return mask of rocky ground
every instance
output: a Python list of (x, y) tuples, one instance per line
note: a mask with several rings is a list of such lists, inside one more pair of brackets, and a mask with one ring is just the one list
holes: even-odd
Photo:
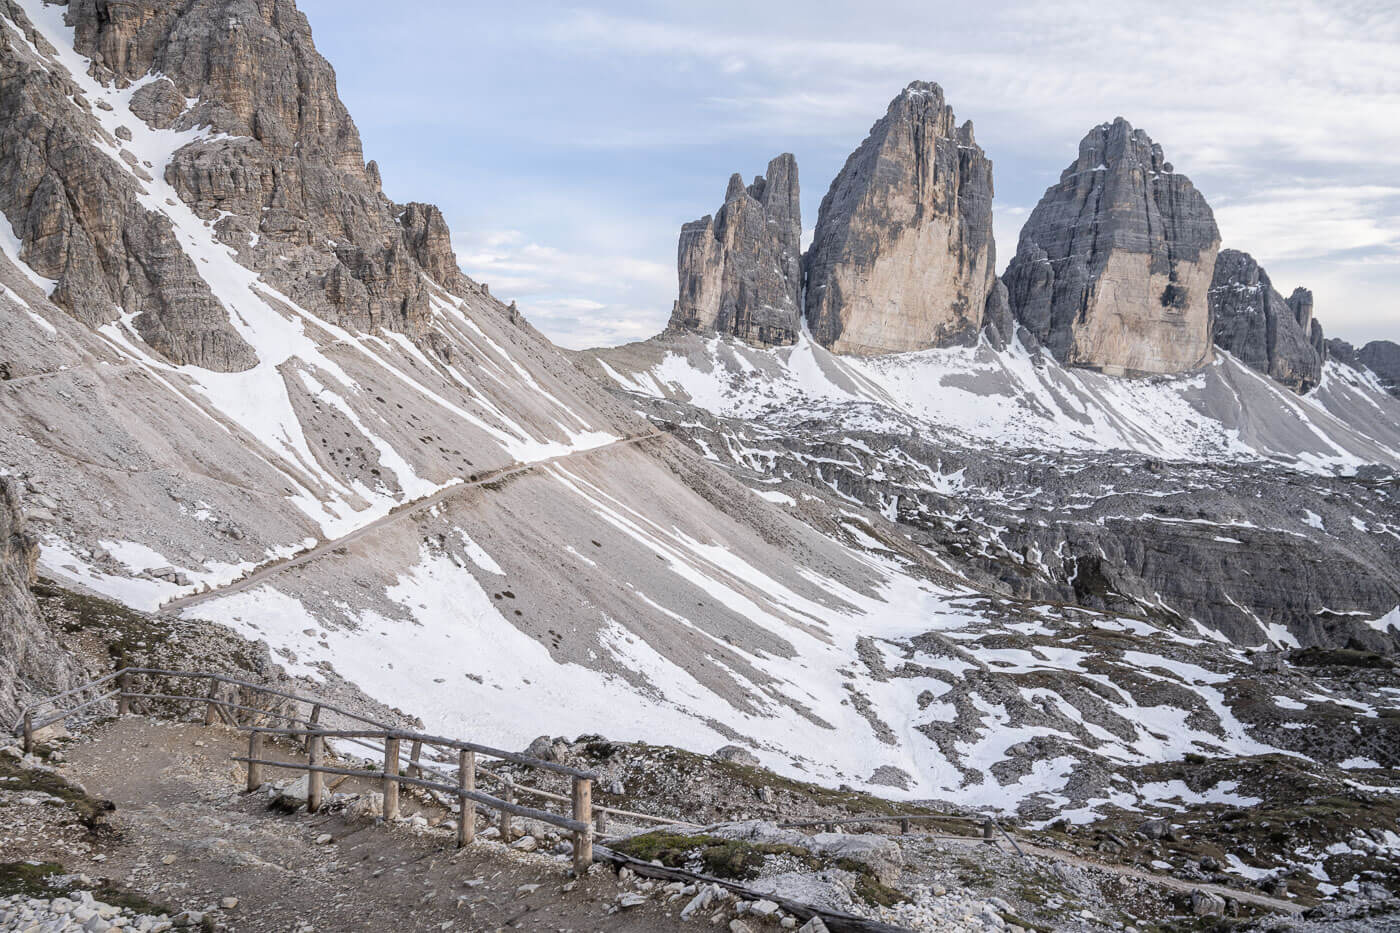
[[(286, 813), (276, 785), (245, 794), (241, 767), (228, 759), (246, 746), (233, 729), (134, 717), (94, 721), (74, 736), (51, 735), (35, 756), (21, 757), (13, 746), (0, 755), (0, 851), (19, 855), (0, 866), (0, 892), (18, 930), (51, 916), (54, 930), (74, 921), (153, 930), (166, 923), (242, 931), (364, 929), (681, 929), (710, 922), (738, 933), (803, 926), (778, 903), (793, 899), (915, 930), (1141, 930), (1291, 923), (1314, 898), (1278, 889), (1276, 900), (1222, 873), (1189, 879), (1132, 868), (1141, 847), (1176, 848), (1212, 819), (1205, 811), (1170, 823), (1161, 836), (1112, 825), (1018, 833), (1028, 855), (984, 844), (953, 823), (917, 824), (907, 837), (887, 822), (870, 834), (780, 829), (772, 817), (820, 819), (891, 812), (888, 800), (789, 782), (745, 763), (737, 751), (710, 757), (605, 742), (551, 743), (549, 755), (566, 760), (597, 759), (606, 748), (604, 800), (646, 810), (662, 804), (700, 824), (723, 812), (725, 822), (658, 829), (616, 825), (606, 845), (654, 864), (696, 869), (754, 893), (745, 896), (696, 880), (650, 879), (596, 863), (586, 879), (572, 879), (567, 842), (538, 825), (516, 820), (509, 846), (483, 814), (478, 843), (458, 853), (453, 847), (453, 813), (408, 795), (402, 821), (389, 826), (373, 818), (379, 802), (373, 787), (353, 778), (337, 786), (320, 814)], [(1330, 900), (1307, 926), (1370, 923), (1380, 928), (1395, 902), (1360, 885), (1354, 897)], [(1126, 836), (1120, 852), (1094, 843), (1115, 830)], [(706, 788), (690, 809), (680, 788)]]
[[(1288, 755), (1190, 755), (1179, 761), (1126, 768), (1085, 763), (1078, 800), (1048, 801), (1006, 822), (1030, 857), (982, 844), (970, 810), (945, 801), (910, 803), (776, 776), (738, 745), (708, 755), (593, 737), (539, 737), (527, 753), (598, 771), (597, 803), (686, 821), (663, 829), (613, 818), (606, 844), (650, 862), (712, 874), (753, 894), (711, 893), (703, 899), (705, 917), (757, 927), (783, 919), (741, 905), (790, 899), (915, 929), (1114, 929), (1287, 922), (1382, 925), (1400, 893), (1400, 809), (1393, 792), (1393, 716), (1356, 714), (1396, 687), (1393, 668), (1363, 652), (1315, 650), (1250, 658), (1245, 652), (1172, 644), (1160, 634), (1070, 625), (1079, 614), (1066, 611), (1028, 627), (1022, 613), (1008, 612), (1005, 626), (953, 644), (936, 637), (913, 646), (865, 645), (860, 661), (892, 682), (915, 673), (929, 651), (985, 660), (950, 696), (969, 699), (992, 684), (1055, 689), (1092, 724), (1116, 730), (1112, 713), (1073, 684), (1078, 672), (1024, 670), (1001, 659), (1093, 645), (1098, 670), (1144, 703), (1172, 701), (1170, 674), (1220, 686), (1220, 696), (1257, 734), (1283, 737), (1319, 759), (1364, 751), (1381, 760), (1343, 770)], [(663, 929), (707, 889), (596, 869), (612, 880), (579, 903), (567, 900), (567, 840), (518, 821), (509, 849), (484, 815), (482, 841), (468, 856), (452, 856), (451, 812), (418, 801), (400, 826), (374, 827), (375, 787), (337, 786), (334, 806), (312, 818), (267, 810), (268, 797), (241, 794), (242, 771), (227, 759), (247, 746), (232, 730), (132, 719), (110, 722), (101, 708), (34, 758), (0, 757), (0, 842), (13, 876), (4, 892), (31, 899), (80, 898), (80, 892), (150, 918), (203, 915), (231, 930), (282, 929), (273, 920), (322, 916), (322, 930), (407, 909), (416, 929), (452, 922), (467, 930), (559, 920), (558, 928)], [(284, 677), (264, 649), (212, 624), (158, 619), (42, 582), (34, 590), (45, 617), (81, 667), (96, 674), (115, 664), (184, 667), (193, 656), (210, 669), (319, 696), (377, 718), (413, 724), (333, 676), (319, 685)], [(430, 882), (412, 899), (374, 879), (412, 873)], [(177, 718), (201, 715), (202, 704), (158, 702), (142, 711)], [(512, 910), (487, 911), (457, 890), (466, 879)], [(1018, 704), (1003, 690), (994, 698), (1020, 721), (1056, 710)], [(528, 769), (497, 767), (520, 783), (566, 792)], [(1029, 765), (1053, 759), (1056, 749), (1029, 741), (1020, 747)], [(202, 699), (202, 687), (169, 682), (161, 688)], [(1146, 680), (1127, 673), (1146, 664), (1149, 651), (1158, 673)], [(902, 836), (896, 813), (935, 818), (916, 820)], [(883, 817), (885, 822), (826, 825), (843, 819)], [(218, 906), (237, 897), (242, 911)]]

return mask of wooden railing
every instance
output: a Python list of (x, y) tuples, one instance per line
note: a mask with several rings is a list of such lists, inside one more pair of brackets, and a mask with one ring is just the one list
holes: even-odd
[[(403, 786), (416, 787), (458, 805), (457, 845), (464, 846), (475, 840), (477, 804), (499, 813), (501, 838), (510, 842), (513, 816), (536, 821), (572, 833), (575, 869), (581, 872), (592, 862), (593, 837), (606, 832), (609, 815), (656, 824), (696, 826), (682, 821), (592, 803), (592, 786), (600, 777), (595, 773), (472, 742), (396, 728), (326, 702), (221, 674), (148, 668), (124, 668), (23, 709), (12, 730), (22, 737), (24, 753), (31, 753), (36, 732), (101, 703), (115, 700), (119, 716), (131, 714), (135, 700), (203, 704), (205, 725), (221, 722), (248, 733), (248, 755), (232, 757), (247, 765), (247, 786), (250, 791), (262, 786), (264, 769), (281, 768), (308, 774), (308, 810), (320, 809), (326, 774), (379, 781), (383, 798), (382, 815), (388, 821), (400, 816), (399, 790)], [(478, 756), (561, 776), (571, 780), (571, 793), (566, 795), (518, 783), (509, 775), (497, 773), (479, 763)], [(380, 770), (337, 767), (326, 763), (328, 740), (372, 750), (383, 762)], [(136, 678), (184, 679), (210, 682), (203, 694), (184, 694), (140, 688)], [(265, 741), (269, 735), (299, 740), (306, 757), (304, 762), (265, 758)], [(518, 804), (519, 794), (570, 804), (568, 815), (563, 815)], [(326, 712), (350, 721), (351, 728), (328, 728), (320, 722)], [(282, 709), (253, 705), (259, 695), (285, 702)], [(478, 777), (500, 786), (499, 796), (478, 790)], [(221, 685), (239, 689), (240, 703), (221, 695)], [(307, 717), (298, 715), (302, 703), (310, 708)], [(281, 720), (286, 727), (261, 724)], [(98, 690), (116, 681), (116, 689)]]
[[(600, 777), (595, 773), (472, 742), (399, 729), (326, 702), (217, 673), (126, 667), (25, 708), (11, 731), (22, 736), (25, 754), (31, 752), (36, 731), (104, 702), (116, 699), (118, 715), (129, 715), (136, 700), (205, 704), (205, 725), (221, 722), (248, 733), (248, 754), (232, 758), (247, 765), (247, 786), (250, 791), (262, 786), (264, 769), (278, 767), (308, 774), (308, 808), (314, 812), (322, 803), (325, 776), (355, 777), (380, 782), (383, 798), (382, 816), (388, 821), (399, 816), (399, 787), (408, 785), (438, 796), (438, 803), (458, 806), (457, 844), (464, 847), (476, 837), (476, 804), (498, 812), (502, 839), (510, 842), (513, 817), (531, 819), (572, 833), (575, 868), (581, 870), (591, 862), (593, 839), (606, 833), (610, 816), (647, 823), (698, 828), (699, 824), (592, 803), (592, 786)], [(781, 827), (798, 828), (887, 823), (899, 824), (901, 834), (909, 833), (912, 823), (925, 821), (981, 823), (983, 840), (995, 844), (997, 832), (1024, 858), (1014, 839), (992, 815), (972, 816), (923, 813), (782, 822)], [(483, 766), (479, 756), (569, 778), (572, 792), (566, 795), (523, 784)], [(380, 771), (326, 765), (327, 740), (371, 750), (382, 763)], [(190, 679), (210, 682), (204, 694), (163, 693), (135, 689), (137, 677)], [(300, 740), (306, 761), (275, 760), (265, 757), (264, 743), (269, 735)], [(523, 795), (571, 805), (567, 816), (521, 805), (516, 798)], [(319, 720), (327, 712), (364, 728), (326, 728)], [(276, 709), (251, 705), (259, 695), (287, 702), (288, 708)], [(242, 691), (247, 701), (238, 703), (220, 695), (221, 685)], [(499, 796), (478, 790), (478, 777), (499, 786)], [(288, 727), (262, 725), (260, 720), (282, 720)], [(296, 713), (300, 703), (310, 708), (305, 719)], [(239, 723), (236, 713), (246, 714), (247, 722)], [(116, 689), (100, 690), (116, 681)]]
[[(1025, 859), (1025, 853), (997, 819), (989, 815), (968, 816), (964, 815), (919, 813), (897, 813), (860, 817), (779, 822), (779, 826), (785, 828), (802, 828), (823, 827), (829, 832), (842, 825), (898, 824), (900, 835), (908, 835), (914, 822), (959, 822), (980, 825), (982, 831), (981, 840), (996, 846), (998, 833), (1008, 842), (1018, 855)], [(964, 840), (977, 838), (951, 834), (944, 836), (930, 836), (936, 838)]]

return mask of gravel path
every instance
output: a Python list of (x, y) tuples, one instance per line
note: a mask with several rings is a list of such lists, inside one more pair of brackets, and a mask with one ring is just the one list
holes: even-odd
[(104, 724), (69, 749), (66, 771), (90, 792), (117, 804), (108, 821), (114, 831), (80, 843), (59, 838), (68, 827), (55, 825), (6, 840), (30, 859), (59, 861), (68, 871), (108, 880), (157, 904), (207, 915), (211, 923), (239, 933), (363, 930), (584, 930), (651, 931), (683, 928), (677, 915), (686, 900), (651, 895), (619, 911), (618, 898), (636, 889), (600, 864), (583, 880), (570, 878), (568, 857), (519, 852), (488, 840), (456, 852), (445, 830), (432, 830), (405, 799), (406, 820), (389, 827), (347, 812), (287, 815), (267, 808), (266, 795), (241, 793), (242, 770), (227, 759), (243, 747), (244, 739), (231, 730), (129, 717)]

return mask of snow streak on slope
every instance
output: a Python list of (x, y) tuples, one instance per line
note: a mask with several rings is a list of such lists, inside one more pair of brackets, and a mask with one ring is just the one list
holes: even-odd
[[(705, 752), (737, 740), (753, 748), (765, 765), (795, 777), (876, 787), (880, 792), (1010, 809), (1034, 800), (1072, 803), (1086, 820), (1108, 799), (1071, 780), (1082, 765), (1135, 766), (1192, 753), (1258, 754), (1277, 750), (1251, 737), (1226, 700), (1225, 690), (1252, 670), (1234, 649), (1112, 616), (1048, 607), (999, 612), (981, 596), (927, 582), (888, 549), (875, 554), (840, 547), (836, 565), (822, 570), (771, 563), (775, 558), (655, 517), (646, 493), (635, 494), (555, 464), (497, 496), (547, 496), (558, 526), (489, 537), (491, 520), (443, 514), (444, 525), (466, 536), (424, 528), (415, 561), (388, 588), (388, 607), (329, 606), (318, 596), (323, 580), (284, 580), (192, 608), (188, 614), (225, 623), (251, 638), (264, 638), (295, 672), (320, 679), (325, 664), (387, 702), (422, 716), (429, 729), (470, 736), (505, 747), (522, 747), (539, 734), (601, 733), (611, 738), (673, 744)], [(559, 556), (590, 552), (630, 570), (633, 564), (654, 569), (626, 574), (618, 602), (582, 599), (548, 624), (574, 645), (572, 661), (523, 633), (514, 606), (535, 612), (518, 562), (534, 543), (569, 526), (586, 529)], [(727, 637), (704, 607), (717, 607), (745, 625)], [(1114, 802), (1133, 799), (1133, 788), (1119, 784)], [(1054, 756), (1043, 755), (1043, 742), (1057, 742)]]
[(772, 415), (832, 417), (857, 429), (888, 430), (899, 425), (933, 427), (955, 441), (1004, 447), (1078, 451), (1121, 449), (1170, 460), (1273, 460), (1309, 471), (1350, 473), (1366, 462), (1400, 465), (1400, 402), (1351, 369), (1330, 363), (1321, 388), (1301, 398), (1225, 354), (1199, 372), (1177, 376), (1133, 379), (1062, 367), (1046, 354), (1029, 352), (1019, 341), (1000, 353), (984, 341), (975, 347), (940, 349), (865, 359), (832, 355), (804, 335), (795, 346), (762, 351), (724, 339), (681, 338), (579, 355), (598, 364), (602, 374), (628, 392), (687, 401), (720, 416), (750, 418)]
[[(129, 312), (97, 331), (97, 341), (84, 333), (76, 355), (143, 370), (190, 432), (212, 434), (253, 452), (270, 470), (248, 484), (277, 491), (311, 521), (318, 537), (337, 538), (385, 514), (398, 505), (433, 494), (472, 473), (604, 445), (620, 436), (612, 422), (567, 401), (492, 331), (501, 324), (474, 321), (465, 301), (425, 278), (435, 316), (431, 329), (458, 353), (430, 356), (402, 334), (357, 334), (311, 314), (236, 260), (234, 250), (217, 239), (210, 221), (197, 216), (164, 178), (172, 154), (191, 143), (217, 138), (205, 130), (153, 130), (129, 109), (134, 93), (160, 76), (152, 74), (122, 89), (104, 86), (88, 75), (88, 61), (73, 50), (73, 30), (63, 23), (64, 7), (22, 0), (21, 7), (55, 51), (51, 57), (28, 42), (16, 25), (0, 17), (1, 28), (44, 68), (68, 75), (81, 89), (103, 131), (88, 142), (137, 185), (142, 206), (170, 219), (176, 238), (229, 316), (233, 328), (256, 352), (258, 364), (245, 372), (226, 373), (168, 363), (140, 340)], [(18, 242), (6, 221), (0, 235), (6, 256), (47, 294), (53, 288), (19, 261)], [(266, 557), (302, 543), (304, 534), (266, 541)], [(217, 583), (214, 567), (178, 567), (199, 583)], [(71, 565), (60, 542), (50, 541), (56, 559), (45, 561), (56, 573)], [(337, 463), (332, 443), (341, 445), (358, 464)], [(44, 321), (22, 298), (8, 293), (33, 318)], [(423, 424), (406, 425), (404, 411), (415, 412)], [(89, 116), (74, 101), (75, 125)], [(493, 311), (478, 299), (471, 312)]]

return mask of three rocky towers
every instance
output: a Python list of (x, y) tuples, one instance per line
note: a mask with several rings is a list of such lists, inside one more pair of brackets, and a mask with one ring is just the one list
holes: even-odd
[(812, 338), (834, 352), (865, 356), (977, 343), (981, 334), (1002, 349), (1019, 325), (1023, 339), (1039, 343), (1064, 364), (1094, 368), (1110, 374), (1162, 374), (1192, 370), (1210, 362), (1216, 345), (1301, 393), (1318, 384), (1326, 352), (1321, 327), (1312, 317), (1312, 294), (1301, 288), (1285, 301), (1249, 255), (1220, 248), (1220, 235), (1209, 206), (1187, 177), (1175, 172), (1158, 144), (1120, 118), (1093, 128), (1080, 144), (1078, 157), (1048, 189), (1022, 229), (1016, 254), (999, 279), (992, 227), (992, 164), (974, 139), (971, 121), (958, 126), (938, 84), (914, 81), (897, 96), (845, 164), (821, 202), (812, 245), (802, 254), (798, 175), (792, 154), (779, 155), (749, 186), (734, 174), (719, 212), (683, 226), (678, 247), (679, 292), (668, 330), (726, 334), (763, 348), (796, 343), (805, 321)]

